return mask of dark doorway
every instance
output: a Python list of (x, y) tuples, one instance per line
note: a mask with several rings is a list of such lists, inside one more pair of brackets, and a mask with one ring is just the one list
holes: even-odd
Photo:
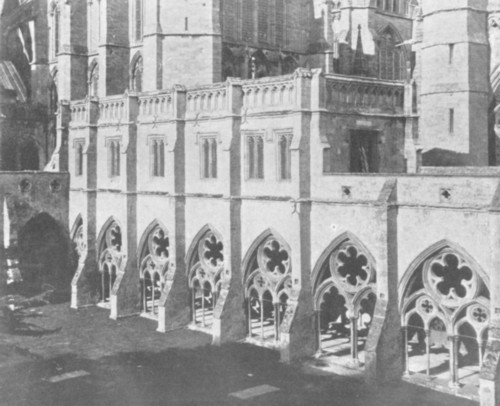
[(375, 173), (379, 171), (379, 162), (378, 139), (378, 132), (372, 131), (355, 130), (351, 132), (351, 141), (350, 164), (350, 172), (357, 173)]
[(28, 221), (19, 233), (18, 243), (20, 268), (24, 286), (29, 291), (41, 291), (52, 287), (59, 291), (70, 291), (70, 284), (76, 267), (77, 259), (72, 247), (68, 232), (56, 220), (46, 213), (40, 213)]
[(38, 148), (34, 140), (30, 139), (25, 141), (22, 145), (20, 149), (20, 170), (39, 170), (39, 153)]

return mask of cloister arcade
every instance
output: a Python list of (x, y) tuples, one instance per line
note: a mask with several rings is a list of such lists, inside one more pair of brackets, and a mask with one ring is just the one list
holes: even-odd
[(191, 318), (193, 327), (207, 329), (212, 328), (214, 311), (221, 288), (221, 275), (224, 268), (224, 259), (222, 238), (219, 233), (206, 225), (198, 234), (195, 238), (192, 246), (187, 255), (188, 261), (188, 277), (190, 293), (191, 311)]
[(445, 242), (441, 242), (419, 257), (409, 271), (401, 286), (401, 314), (405, 355), (405, 377), (409, 379), (422, 377), (453, 388), (463, 388), (468, 391), (477, 391), (479, 384), (479, 375), (488, 337), (489, 313), (489, 278), (479, 265), (460, 248)]
[(286, 308), (292, 284), (291, 275), (291, 263), (290, 248), (283, 239), (270, 231), (257, 239), (251, 248), (247, 257), (243, 262), (245, 298), (247, 313), (247, 325), (248, 339), (257, 343), (272, 346), (278, 346), (280, 341), (280, 327)]
[[(489, 275), (462, 249), (444, 240), (433, 245), (416, 258), (402, 277), (399, 288), (400, 313), (402, 329), (404, 379), (415, 382), (431, 380), (438, 385), (474, 393), (478, 393), (480, 372), (486, 350), (490, 317)], [(377, 299), (377, 263), (369, 249), (353, 234), (345, 232), (335, 238), (321, 254), (311, 272), (311, 297), (315, 316), (316, 357), (327, 363), (363, 369), (365, 365), (365, 345), (369, 337)], [(291, 249), (285, 240), (272, 230), (267, 230), (252, 243), (243, 259), (241, 267), (242, 286), (241, 311), (245, 313), (247, 341), (253, 344), (278, 349), (283, 345), (281, 327), (292, 291), (292, 272)], [(193, 239), (185, 256), (187, 280), (185, 299), (191, 314), (191, 327), (210, 333), (214, 324), (214, 312), (221, 290), (226, 261), (222, 234), (209, 225), (203, 227)], [(157, 320), (171, 255), (170, 237), (167, 228), (155, 220), (146, 229), (139, 244), (137, 260), (141, 302), (140, 315)], [(112, 217), (102, 229), (98, 247), (98, 270), (100, 274), (100, 306), (108, 308), (117, 274), (123, 271), (123, 259), (121, 227)], [(80, 255), (85, 255), (83, 221), (78, 217), (72, 234)]]
[(112, 290), (118, 273), (122, 271), (122, 265), (124, 254), (122, 251), (122, 240), (121, 229), (118, 223), (114, 219), (110, 219), (103, 228), (102, 234), (99, 239), (98, 260), (98, 268), (101, 278), (100, 300), (99, 303), (100, 306), (109, 308)]
[(165, 227), (155, 222), (149, 226), (144, 235), (143, 241), (140, 245), (142, 248), (140, 253), (138, 267), (139, 267), (141, 291), (141, 314), (146, 317), (157, 319), (158, 313), (159, 300), (165, 284), (165, 273), (167, 272), (169, 263), (169, 240), (168, 233)]
[(357, 238), (349, 234), (344, 234), (334, 240), (319, 259), (317, 268), (313, 272), (314, 303), (317, 320), (318, 356), (336, 362), (358, 366), (364, 366), (364, 347), (372, 320), (376, 299), (376, 278), (375, 261), (368, 251)]

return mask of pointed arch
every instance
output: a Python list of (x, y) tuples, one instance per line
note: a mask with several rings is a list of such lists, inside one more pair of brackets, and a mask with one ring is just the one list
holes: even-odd
[(271, 228), (268, 228), (259, 235), (253, 242), (248, 249), (246, 254), (242, 262), (242, 268), (244, 271), (242, 275), (244, 283), (247, 276), (247, 271), (249, 267), (253, 255), (261, 244), (268, 238), (272, 236), (281, 242), (284, 246), (288, 252), (292, 252), (290, 246), (284, 238), (278, 232)]
[(106, 233), (110, 227), (114, 224), (116, 224), (122, 229), (120, 222), (113, 216), (110, 216), (106, 221), (101, 228), (97, 238), (96, 241), (96, 246), (97, 250), (96, 251), (98, 255), (98, 260), (99, 258), (99, 252), (102, 248), (103, 245), (105, 241)]
[(462, 247), (458, 244), (447, 239), (443, 239), (428, 247), (423, 251), (411, 262), (400, 281), (398, 286), (400, 309), (404, 305), (403, 300), (415, 271), (430, 257), (442, 250), (448, 248), (456, 252), (464, 258), (477, 272), (487, 286), (489, 286), (489, 276), (478, 262)]
[(82, 224), (83, 226), (83, 219), (81, 214), (78, 214), (74, 221), (70, 232), (70, 236), (72, 240), (73, 240), (78, 229)]
[(192, 240), (185, 257), (185, 261), (187, 265), (187, 270), (192, 266), (191, 262), (194, 256), (199, 242), (203, 237), (206, 233), (211, 232), (221, 241), (223, 241), (222, 235), (211, 223), (207, 223), (200, 229)]
[(142, 92), (143, 67), (143, 59), (142, 55), (139, 50), (133, 57), (130, 64), (130, 89), (135, 92)]
[(97, 97), (99, 94), (99, 67), (98, 60), (95, 58), (91, 63), (89, 66), (88, 73), (88, 87), (89, 91), (88, 92), (89, 96)]
[(148, 240), (149, 236), (153, 230), (157, 227), (159, 227), (165, 230), (169, 230), (168, 229), (160, 220), (156, 219), (154, 219), (146, 228), (142, 234), (137, 249), (137, 253), (138, 263), (140, 267), (141, 258), (144, 254), (144, 250), (148, 244)]
[(405, 76), (406, 66), (406, 62), (409, 57), (406, 48), (400, 44), (405, 41), (397, 29), (392, 23), (388, 23), (379, 30), (376, 37), (379, 72), (379, 78), (389, 80), (403, 80)]
[(311, 274), (311, 285), (314, 292), (317, 287), (317, 282), (325, 262), (334, 250), (342, 244), (347, 241), (351, 241), (355, 245), (362, 249), (368, 257), (368, 259), (373, 265), (376, 269), (376, 262), (374, 257), (371, 252), (359, 238), (354, 234), (348, 231), (345, 231), (336, 237), (327, 247), (322, 253), (316, 262), (315, 266)]

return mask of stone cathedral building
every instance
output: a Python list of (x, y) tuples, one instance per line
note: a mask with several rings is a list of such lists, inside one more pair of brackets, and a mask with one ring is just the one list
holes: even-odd
[(47, 76), (54, 136), (48, 170), (70, 171), (69, 225), (80, 259), (72, 284), (72, 308), (100, 305), (114, 318), (135, 314), (152, 319), (151, 328), (162, 332), (186, 326), (212, 335), (214, 344), (242, 340), (279, 351), (284, 362), (304, 361), (318, 368), (339, 371), (353, 369), (373, 382), (397, 378), (480, 401), (482, 405), (500, 405), (500, 175), (497, 142), (500, 123), (496, 99), (500, 100), (500, 0), (61, 0), (29, 1), (16, 5), (39, 4), (33, 21), (46, 20), (46, 30), (38, 30), (34, 42), (46, 43), (43, 65)]

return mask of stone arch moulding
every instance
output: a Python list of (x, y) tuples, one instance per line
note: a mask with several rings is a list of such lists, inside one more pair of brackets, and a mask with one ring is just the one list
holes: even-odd
[(313, 293), (317, 287), (317, 281), (322, 269), (323, 265), (333, 251), (343, 243), (347, 241), (351, 241), (355, 245), (359, 246), (364, 252), (368, 256), (368, 260), (372, 263), (376, 270), (376, 261), (371, 252), (361, 240), (357, 236), (350, 232), (346, 231), (337, 236), (326, 248), (321, 254), (317, 260), (315, 265), (311, 274), (311, 286)]
[(448, 248), (457, 252), (474, 268), (487, 286), (489, 286), (489, 275), (485, 272), (483, 268), (464, 248), (457, 244), (446, 239), (443, 239), (433, 244), (420, 253), (410, 264), (401, 279), (398, 286), (398, 295), (400, 310), (404, 304), (403, 299), (413, 275), (420, 265), (422, 265), (427, 259), (443, 249)]
[(163, 229), (168, 231), (168, 229), (160, 220), (156, 219), (155, 219), (148, 225), (142, 234), (137, 247), (137, 257), (138, 265), (140, 265), (140, 259), (142, 252), (148, 241), (149, 236), (152, 231), (157, 227), (159, 227)]
[(122, 230), (122, 226), (120, 222), (113, 216), (110, 216), (106, 221), (101, 227), (100, 231), (96, 240), (96, 249), (98, 253), (106, 236), (106, 233), (110, 226), (114, 223), (116, 223)]
[(220, 241), (224, 241), (221, 234), (211, 223), (207, 223), (199, 230), (192, 240), (185, 257), (185, 263), (189, 268), (190, 262), (193, 258), (199, 242), (204, 235), (208, 232), (212, 232)]

